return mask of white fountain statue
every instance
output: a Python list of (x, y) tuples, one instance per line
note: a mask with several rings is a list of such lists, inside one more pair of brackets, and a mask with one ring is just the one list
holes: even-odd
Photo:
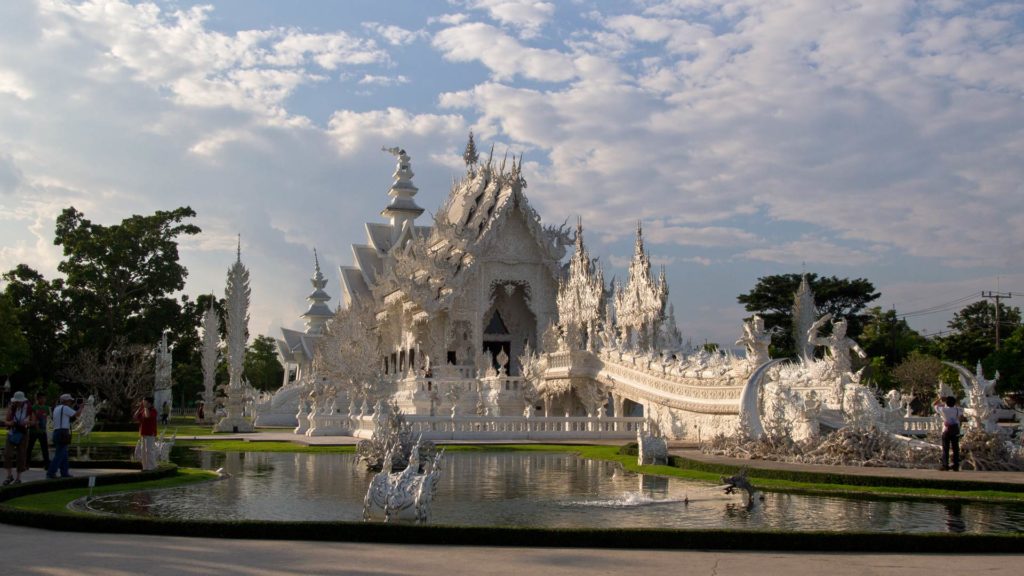
[(656, 425), (652, 420), (647, 420), (647, 434), (638, 427), (637, 432), (638, 456), (638, 465), (645, 465), (668, 464), (668, 450), (666, 438), (660, 433), (660, 426)]
[[(382, 513), (385, 523), (393, 519), (413, 519), (418, 523), (428, 522), (431, 511), (432, 498), (435, 494), (441, 471), (442, 449), (432, 460), (426, 459), (421, 473), (420, 445), (418, 441), (412, 448), (407, 466), (402, 471), (392, 473), (387, 467), (373, 477), (364, 500), (363, 519), (369, 520), (378, 513)], [(385, 458), (390, 459), (398, 456), (399, 446), (394, 443)]]

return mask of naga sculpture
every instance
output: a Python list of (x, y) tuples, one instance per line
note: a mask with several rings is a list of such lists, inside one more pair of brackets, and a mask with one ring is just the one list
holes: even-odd
[[(385, 522), (389, 522), (392, 518), (412, 518), (418, 523), (426, 522), (430, 517), (432, 501), (442, 469), (440, 465), (444, 451), (440, 451), (432, 460), (427, 459), (422, 474), (420, 470), (421, 465), (420, 456), (421, 444), (419, 440), (412, 448), (407, 465), (403, 471), (393, 473), (387, 470), (383, 470), (375, 475), (371, 481), (364, 499), (363, 521), (370, 520), (374, 513), (381, 510)], [(388, 450), (385, 458), (398, 458), (400, 447), (394, 443)]]
[(429, 459), (434, 451), (434, 443), (427, 441), (418, 441), (414, 443), (410, 426), (394, 401), (389, 403), (378, 399), (373, 418), (374, 430), (370, 439), (360, 441), (357, 445), (356, 452), (359, 458), (365, 462), (368, 470), (389, 472), (404, 467), (415, 457), (416, 461)]
[(734, 494), (737, 488), (746, 491), (747, 495), (746, 504), (747, 510), (754, 506), (756, 490), (747, 477), (747, 469), (745, 468), (735, 475), (728, 477), (720, 477), (724, 487), (724, 493), (729, 495)]

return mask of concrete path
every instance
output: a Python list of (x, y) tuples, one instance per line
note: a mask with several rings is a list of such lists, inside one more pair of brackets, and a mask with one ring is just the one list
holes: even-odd
[[(110, 474), (118, 474), (135, 471), (130, 469), (114, 469), (84, 468), (79, 467), (70, 469), (70, 473), (76, 477), (100, 476)], [(23, 483), (41, 481), (45, 481), (45, 471), (40, 468), (32, 468), (21, 473), (21, 478)]]
[(1024, 555), (959, 556), (933, 555), (784, 553), (709, 551), (618, 550), (434, 546), (216, 539), (55, 532), (0, 525), (0, 539), (8, 557), (19, 558), (15, 574), (61, 575), (66, 574), (116, 576), (142, 573), (153, 576), (190, 574), (253, 575), (365, 574), (370, 575), (449, 575), (470, 574), (481, 576), (502, 574), (567, 575), (679, 574), (724, 575), (748, 574), (800, 576), (824, 574), (831, 576), (898, 575), (903, 576), (967, 572), (974, 574), (1012, 574), (1024, 561)]

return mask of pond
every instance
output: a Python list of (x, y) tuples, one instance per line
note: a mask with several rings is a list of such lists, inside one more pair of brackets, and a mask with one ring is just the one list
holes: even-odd
[[(624, 472), (617, 463), (584, 459), (569, 453), (491, 452), (452, 452), (445, 454), (441, 479), (433, 506), (431, 524), (558, 527), (640, 527), (815, 530), (889, 532), (1003, 532), (1024, 530), (1024, 505), (1009, 504), (876, 500), (764, 492), (764, 499), (748, 511), (741, 495), (726, 495), (716, 486), (699, 482)], [(239, 453), (193, 452), (202, 468), (223, 468), (231, 477), (219, 481), (166, 490), (108, 495), (90, 500), (87, 506), (91, 511), (181, 519), (332, 520), (359, 521), (362, 517), (362, 501), (372, 475), (350, 454)]]

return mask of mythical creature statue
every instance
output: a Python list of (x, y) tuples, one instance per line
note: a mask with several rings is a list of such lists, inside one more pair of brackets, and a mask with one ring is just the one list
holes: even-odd
[[(426, 522), (430, 516), (432, 500), (435, 493), (441, 471), (442, 449), (432, 460), (428, 459), (421, 474), (421, 441), (417, 442), (412, 448), (408, 463), (404, 470), (392, 473), (388, 470), (382, 470), (373, 477), (364, 500), (363, 519), (368, 521), (375, 511), (382, 510), (385, 522), (389, 522), (392, 517), (398, 518), (412, 514), (417, 524)], [(400, 448), (396, 443), (389, 448), (386, 458), (393, 459), (398, 457)]]
[(756, 489), (749, 481), (747, 477), (747, 469), (745, 468), (738, 473), (730, 477), (721, 477), (725, 494), (734, 494), (737, 488), (746, 491), (747, 495), (746, 505), (748, 509), (754, 507)]
[(769, 348), (774, 330), (768, 331), (765, 330), (764, 321), (759, 315), (754, 315), (751, 319), (743, 324), (744, 335), (736, 341), (735, 345), (744, 345), (747, 350), (747, 359), (752, 369), (766, 362), (770, 359)]
[(637, 433), (638, 455), (638, 465), (645, 465), (668, 464), (668, 451), (666, 439), (658, 431), (653, 429), (656, 426), (647, 426), (652, 429), (649, 433), (645, 435), (642, 430), (638, 428)]
[(106, 403), (104, 400), (96, 404), (94, 396), (90, 395), (86, 400), (81, 413), (74, 426), (74, 431), (78, 433), (81, 441), (90, 435), (95, 425), (97, 413)]
[(358, 442), (356, 450), (358, 457), (365, 462), (368, 470), (388, 472), (406, 466), (413, 456), (414, 448), (425, 452), (415, 454), (416, 459), (422, 458), (427, 459), (435, 450), (432, 442), (426, 441), (414, 442), (410, 426), (394, 401), (389, 403), (379, 399), (376, 404), (373, 418), (374, 430), (370, 439)]
[(825, 324), (832, 320), (832, 314), (826, 314), (811, 325), (807, 335), (807, 340), (810, 345), (827, 347), (832, 358), (835, 373), (840, 376), (849, 374), (852, 369), (850, 354), (851, 350), (861, 358), (866, 358), (866, 354), (855, 341), (846, 336), (847, 324), (846, 320), (837, 320), (832, 322), (832, 333), (825, 337), (819, 337), (818, 333)]

